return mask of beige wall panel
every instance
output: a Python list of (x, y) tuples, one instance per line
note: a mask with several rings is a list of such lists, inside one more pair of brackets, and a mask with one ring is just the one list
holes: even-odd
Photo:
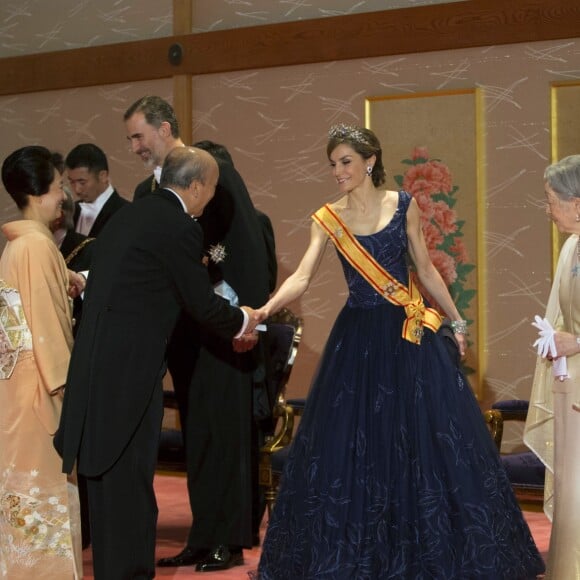
[[(422, 92), (479, 88), (483, 91), (485, 155), (483, 205), (488, 226), (482, 235), (487, 260), (485, 285), (487, 290), (485, 353), (487, 360), (482, 406), (498, 398), (527, 397), (534, 364), (532, 316), (544, 310), (551, 276), (550, 228), (541, 208), (543, 200), (542, 171), (550, 159), (550, 83), (567, 75), (574, 68), (580, 43), (578, 39), (390, 57), (204, 76), (194, 79), (194, 137), (217, 140), (228, 147), (256, 202), (275, 222), (282, 279), (296, 267), (307, 244), (310, 213), (336, 196), (325, 150), (327, 128), (337, 121), (364, 124), (364, 106), (366, 97), (387, 94), (402, 96)], [(345, 298), (345, 289), (338, 263), (330, 247), (310, 291), (293, 307), (306, 318), (304, 342), (290, 386), (290, 395), (305, 394), (331, 325)]]
[[(487, 225), (483, 238), (486, 256), (487, 332), (483, 346), (487, 360), (483, 405), (494, 400), (528, 396), (534, 360), (532, 322), (534, 314), (543, 312), (551, 277), (550, 226), (541, 208), (543, 201), (542, 172), (550, 160), (550, 84), (575, 75), (580, 80), (577, 62), (580, 39), (470, 49), (201, 76), (193, 79), (193, 139), (212, 139), (228, 146), (257, 206), (271, 216), (276, 230), (281, 281), (296, 267), (307, 245), (311, 212), (337, 195), (325, 153), (326, 134), (333, 122), (364, 123), (365, 101), (368, 96), (479, 88), (483, 91), (485, 154), (483, 202)], [(112, 181), (128, 198), (134, 185), (145, 173), (138, 159), (128, 152), (121, 114), (133, 100), (146, 93), (156, 93), (171, 99), (172, 81), (164, 81), (0, 98), (1, 156), (24, 144), (37, 142), (65, 151), (79, 142), (93, 140), (105, 149), (111, 160)], [(290, 395), (306, 394), (331, 325), (345, 298), (345, 286), (333, 248), (329, 248), (310, 291), (292, 307), (306, 319), (304, 338), (290, 385)], [(4, 220), (15, 216), (11, 203), (2, 192), (0, 202)]]

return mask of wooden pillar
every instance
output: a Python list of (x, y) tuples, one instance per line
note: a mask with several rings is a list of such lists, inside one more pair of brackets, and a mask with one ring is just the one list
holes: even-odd
[[(173, 76), (173, 105), (180, 127), (180, 136), (185, 144), (192, 144), (192, 75), (188, 74), (182, 74)], [(178, 35), (191, 34), (193, 18), (193, 4), (194, 0), (173, 0), (173, 34)]]

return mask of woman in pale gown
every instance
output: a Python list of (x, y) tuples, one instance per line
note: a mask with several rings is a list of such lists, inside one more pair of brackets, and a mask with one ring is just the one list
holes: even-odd
[[(552, 523), (546, 578), (554, 580), (580, 580), (580, 344), (580, 155), (571, 155), (546, 168), (544, 176), (548, 215), (562, 233), (572, 234), (562, 247), (545, 317), (556, 331), (554, 338), (556, 353), (550, 352), (546, 358), (538, 357), (524, 439), (527, 444), (547, 466), (544, 509)], [(556, 356), (566, 358), (567, 378), (555, 378), (551, 367)]]
[(82, 563), (78, 493), (74, 482), (62, 473), (61, 461), (53, 446), (53, 435), (57, 429), (62, 401), (62, 390), (66, 376), (72, 344), (72, 318), (69, 297), (78, 293), (84, 284), (77, 274), (69, 272), (47, 226), (60, 215), (63, 200), (62, 177), (57, 168), (59, 159), (44, 147), (30, 146), (17, 150), (7, 157), (2, 166), (2, 182), (21, 212), (22, 219), (4, 224), (1, 229), (8, 241), (0, 259), (0, 577), (12, 580), (62, 580), (82, 578)]

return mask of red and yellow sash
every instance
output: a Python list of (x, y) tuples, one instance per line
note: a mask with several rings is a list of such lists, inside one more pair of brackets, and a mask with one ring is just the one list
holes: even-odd
[(426, 307), (419, 291), (414, 284), (410, 276), (409, 281), (409, 287), (407, 287), (392, 276), (372, 257), (358, 241), (334, 211), (326, 204), (315, 213), (312, 217), (326, 232), (337, 248), (348, 261), (374, 289), (388, 301), (404, 308), (407, 317), (403, 325), (402, 334), (403, 338), (415, 344), (420, 344), (425, 326), (434, 332), (440, 327), (442, 318), (436, 310)]

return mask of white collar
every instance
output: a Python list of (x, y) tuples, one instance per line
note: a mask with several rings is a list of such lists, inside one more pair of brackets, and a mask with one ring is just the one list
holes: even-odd
[(110, 185), (92, 202), (79, 202), (81, 209), (84, 207), (96, 215), (99, 212), (114, 192), (114, 189), (112, 185)]

